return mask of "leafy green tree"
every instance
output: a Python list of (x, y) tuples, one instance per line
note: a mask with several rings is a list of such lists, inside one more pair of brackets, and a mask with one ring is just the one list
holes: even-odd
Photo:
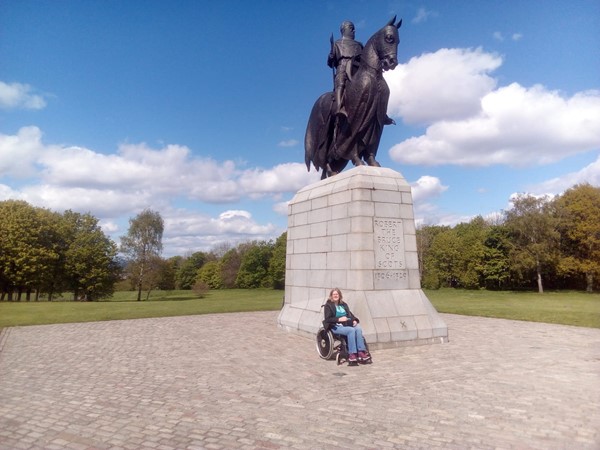
[(19, 301), (24, 291), (28, 301), (33, 290), (37, 300), (40, 292), (47, 293), (50, 301), (53, 294), (69, 289), (73, 291), (76, 298), (80, 296), (89, 299), (96, 299), (111, 294), (118, 269), (116, 262), (116, 246), (102, 231), (96, 218), (88, 214), (79, 214), (67, 210), (63, 215), (41, 208), (37, 208), (21, 201), (0, 202), (0, 277), (3, 294), (12, 299), (13, 292), (17, 292)]
[(157, 288), (161, 290), (173, 290), (177, 288), (177, 274), (181, 263), (182, 257), (178, 256), (175, 256), (162, 261), (159, 270), (159, 276), (157, 284)]
[(48, 220), (50, 215), (47, 211), (36, 208), (23, 201), (8, 200), (0, 203), (0, 280), (3, 284), (2, 288), (3, 296), (7, 295), (9, 300), (13, 300), (13, 293), (17, 292), (19, 301), (24, 292), (28, 299), (31, 292), (43, 285), (46, 274), (58, 258), (58, 255), (51, 244), (52, 222)]
[(127, 257), (130, 262), (134, 262), (137, 272), (136, 276), (138, 293), (137, 300), (140, 301), (143, 287), (144, 279), (152, 258), (159, 256), (162, 250), (162, 238), (164, 230), (164, 221), (158, 212), (146, 209), (135, 217), (129, 220), (129, 229), (127, 235), (121, 237), (121, 250)]
[(209, 259), (209, 255), (203, 252), (195, 252), (181, 262), (177, 276), (179, 289), (192, 289), (196, 281), (198, 271)]
[(485, 250), (485, 241), (490, 225), (479, 215), (468, 223), (461, 223), (452, 228), (448, 227), (432, 226), (423, 227), (417, 231), (417, 242), (422, 273), (423, 286), (427, 288), (438, 288), (442, 286), (455, 287), (461, 287), (471, 289), (479, 288), (483, 281), (483, 266)]
[(454, 287), (458, 285), (458, 281), (461, 257), (460, 258), (461, 247), (459, 238), (452, 228), (447, 228), (436, 235), (431, 244), (428, 257), (425, 264), (425, 270), (428, 274), (427, 282), (435, 286)]
[(240, 249), (243, 251), (243, 247), (239, 246), (238, 247), (231, 249), (225, 253), (219, 261), (220, 269), (221, 273), (222, 287), (227, 289), (236, 287), (236, 281), (241, 262), (242, 257)]
[(269, 262), (268, 275), (271, 280), (274, 289), (284, 289), (285, 285), (286, 260), (287, 240), (287, 232), (285, 232), (278, 237), (273, 247), (271, 257)]
[(559, 267), (562, 273), (571, 274), (583, 274), (585, 279), (586, 292), (593, 292), (594, 286), (594, 280), (600, 278), (600, 188), (585, 184), (574, 186), (556, 200), (556, 204), (560, 221), (562, 256)]
[(558, 240), (557, 221), (552, 209), (552, 205), (547, 197), (537, 198), (530, 195), (519, 195), (512, 200), (513, 208), (506, 212), (506, 225), (510, 231), (513, 244), (512, 261), (515, 267), (522, 270), (534, 270), (537, 282), (538, 292), (543, 293), (543, 274), (549, 272), (556, 264), (558, 257)]
[(431, 289), (439, 289), (442, 283), (441, 276), (438, 271), (433, 255), (431, 254), (431, 250), (434, 240), (437, 235), (451, 229), (446, 226), (436, 226), (426, 225), (417, 229), (416, 234), (419, 266), (423, 288), (424, 287)]
[(236, 279), (236, 286), (240, 288), (251, 288), (268, 287), (271, 283), (268, 274), (269, 264), (273, 249), (273, 245), (264, 241), (260, 242), (254, 241), (244, 253)]
[(221, 289), (223, 286), (223, 281), (221, 277), (221, 262), (214, 260), (216, 261), (210, 261), (203, 265), (198, 271), (197, 275), (196, 282), (202, 282), (211, 289)]
[(459, 252), (458, 263), (459, 270), (456, 274), (456, 278), (460, 286), (469, 289), (475, 289), (480, 287), (483, 277), (483, 263), (485, 251), (485, 241), (489, 226), (481, 216), (477, 216), (468, 223), (462, 223), (457, 225), (454, 230), (458, 239), (461, 251)]
[(103, 298), (112, 295), (115, 283), (118, 277), (119, 269), (116, 259), (117, 253), (117, 245), (105, 235), (98, 223), (98, 219), (89, 214), (81, 214), (68, 210), (63, 215), (63, 219), (66, 223), (69, 230), (64, 258), (64, 270), (75, 299), (83, 299), (89, 301)]
[(48, 224), (46, 231), (41, 237), (41, 245), (55, 256), (49, 259), (45, 270), (38, 273), (38, 284), (36, 292), (36, 302), (41, 294), (47, 294), (48, 301), (52, 301), (53, 295), (61, 293), (69, 289), (68, 276), (65, 270), (65, 264), (66, 254), (69, 244), (69, 238), (65, 220), (63, 215), (44, 209), (36, 208), (36, 211), (42, 216), (44, 221)]
[(511, 247), (507, 227), (496, 225), (491, 227), (487, 234), (484, 244), (483, 265), (482, 271), (483, 283), (486, 288), (499, 290), (507, 287), (510, 280), (510, 251)]

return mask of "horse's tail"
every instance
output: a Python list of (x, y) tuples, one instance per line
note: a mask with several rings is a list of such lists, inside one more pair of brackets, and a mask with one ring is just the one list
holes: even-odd
[(312, 108), (305, 135), (305, 162), (309, 171), (312, 162), (316, 170), (325, 170), (328, 157), (328, 151), (331, 143), (332, 135), (332, 109), (334, 98), (333, 93), (329, 92), (319, 97)]

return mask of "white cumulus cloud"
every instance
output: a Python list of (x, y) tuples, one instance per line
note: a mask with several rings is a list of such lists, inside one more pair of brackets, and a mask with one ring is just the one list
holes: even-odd
[(448, 186), (444, 186), (439, 178), (430, 176), (422, 176), (415, 182), (411, 184), (413, 203), (419, 203), (440, 195), (448, 189)]
[(594, 186), (600, 186), (600, 155), (595, 161), (578, 171), (568, 173), (560, 177), (550, 179), (538, 184), (530, 186), (530, 192), (537, 194), (541, 194), (550, 192), (560, 194), (577, 184), (589, 183)]
[(315, 172), (308, 172), (305, 164), (301, 163), (286, 163), (275, 166), (270, 169), (261, 169), (259, 168), (246, 170), (240, 175), (239, 184), (245, 192), (254, 197), (269, 194), (274, 194), (284, 192), (295, 192), (309, 184), (319, 180), (320, 175)]
[(15, 83), (7, 83), (0, 81), (0, 108), (5, 109), (24, 109), (39, 110), (46, 107), (46, 102), (42, 96), (32, 93), (33, 89), (29, 84)]
[(278, 202), (273, 205), (273, 211), (274, 211), (278, 214), (283, 216), (287, 216), (288, 214), (288, 209), (289, 201), (284, 201), (282, 202)]
[(45, 145), (42, 141), (42, 132), (36, 127), (23, 127), (14, 135), (0, 134), (0, 176), (21, 176), (36, 177), (36, 181), (25, 190), (30, 195), (58, 207), (61, 202), (68, 204), (93, 204), (98, 195), (97, 205), (109, 202), (111, 197), (126, 199), (129, 204), (147, 203), (148, 198), (164, 198), (179, 196), (210, 203), (224, 203), (236, 201), (242, 198), (270, 195), (275, 196), (296, 191), (319, 178), (316, 173), (309, 173), (303, 163), (280, 164), (269, 169), (254, 168), (242, 170), (232, 161), (219, 161), (195, 155), (186, 146), (168, 145), (158, 149), (151, 148), (145, 144), (123, 144), (116, 153), (106, 154), (82, 147), (70, 146)]
[(401, 116), (407, 123), (420, 123), (428, 125), (425, 134), (410, 138), (392, 147), (389, 153), (392, 159), (402, 164), (484, 166), (497, 164), (522, 167), (557, 162), (567, 156), (600, 148), (600, 91), (580, 92), (570, 96), (536, 85), (528, 88), (515, 83), (500, 88), (489, 74), (503, 62), (497, 55), (486, 53), (481, 50), (443, 49), (433, 54), (426, 54), (409, 61), (398, 74), (391, 75), (388, 80), (394, 93), (390, 100), (389, 115)]
[(473, 116), (481, 111), (481, 98), (495, 88), (496, 80), (489, 75), (502, 64), (502, 58), (495, 54), (487, 53), (480, 49), (441, 49), (434, 53), (428, 53), (410, 59), (408, 63), (399, 65), (395, 70), (386, 72), (385, 77), (391, 91), (388, 107), (388, 115), (401, 118), (408, 124), (424, 124), (442, 120), (457, 120)]
[[(100, 219), (103, 229), (117, 240), (127, 227), (125, 219), (148, 207), (160, 212), (165, 220), (164, 244), (171, 254), (183, 254), (200, 249), (208, 250), (220, 244), (272, 239), (283, 231), (270, 223), (259, 223), (246, 209), (228, 209), (213, 217), (201, 212), (202, 204), (226, 204), (249, 199), (265, 198), (277, 205), (282, 203), (281, 197), (292, 193), (318, 179), (319, 173), (309, 173), (303, 163), (283, 164), (264, 169), (242, 169), (232, 161), (220, 161), (194, 154), (187, 146), (167, 145), (154, 149), (146, 144), (122, 144), (114, 153), (101, 153), (87, 148), (75, 146), (48, 145), (43, 142), (41, 129), (33, 126), (21, 128), (15, 135), (0, 134), (0, 201), (10, 199), (22, 199), (34, 205), (60, 211), (70, 209), (81, 212), (90, 212)], [(18, 176), (20, 185), (13, 182)], [(186, 209), (175, 205), (186, 204)]]
[(196, 251), (208, 251), (222, 245), (234, 246), (240, 243), (255, 240), (271, 240), (275, 234), (281, 234), (282, 230), (278, 230), (272, 223), (262, 224), (255, 221), (250, 212), (243, 210), (228, 210), (223, 212), (216, 217), (211, 217), (207, 215), (186, 210), (170, 210), (163, 215), (165, 223), (165, 234), (163, 238), (164, 247), (169, 249), (170, 255), (184, 255)]
[(20, 128), (16, 135), (8, 135), (0, 134), (0, 177), (6, 176), (14, 178), (22, 178), (34, 175), (37, 171), (35, 165), (47, 147), (42, 144), (42, 133), (37, 127), (31, 126)]

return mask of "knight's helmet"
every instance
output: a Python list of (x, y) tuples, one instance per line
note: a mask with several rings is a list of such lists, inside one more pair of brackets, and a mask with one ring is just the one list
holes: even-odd
[(343, 37), (345, 29), (349, 29), (352, 34), (353, 35), (354, 35), (355, 29), (354, 24), (350, 21), (343, 21), (340, 27), (340, 32), (342, 35)]

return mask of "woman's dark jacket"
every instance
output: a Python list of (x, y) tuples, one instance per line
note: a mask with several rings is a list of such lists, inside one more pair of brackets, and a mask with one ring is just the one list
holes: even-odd
[(336, 315), (336, 304), (332, 301), (328, 299), (324, 306), (324, 314), (323, 327), (327, 330), (331, 329), (337, 324), (349, 326), (352, 326), (352, 322), (355, 320), (359, 323), (359, 319), (350, 311), (349, 305), (341, 300), (339, 304), (344, 308), (346, 313), (345, 316), (349, 319), (348, 322), (338, 322)]

